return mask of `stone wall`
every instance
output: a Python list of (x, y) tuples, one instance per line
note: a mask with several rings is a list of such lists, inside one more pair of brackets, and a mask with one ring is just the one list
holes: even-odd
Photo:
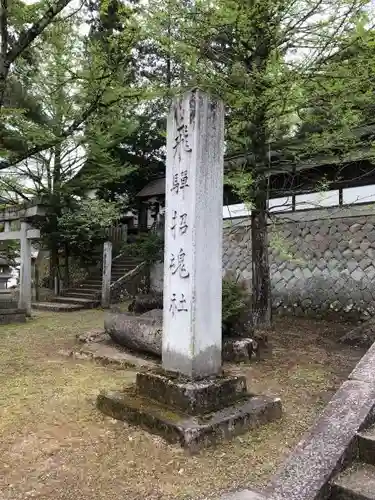
[[(359, 206), (345, 209), (333, 208), (283, 214), (274, 217), (269, 226), (269, 250), (273, 306), (279, 313), (286, 312), (316, 316), (337, 315), (355, 319), (366, 318), (375, 314), (375, 209), (371, 206)], [(250, 228), (246, 223), (226, 223), (224, 230), (223, 259), (224, 269), (233, 271), (250, 284), (252, 275)]]
[[(291, 313), (300, 315), (344, 317), (350, 319), (365, 319), (375, 314), (375, 206), (357, 206), (347, 208), (334, 208), (292, 212), (275, 215), (269, 224), (270, 264), (272, 287), (272, 298), (274, 309), (280, 313)], [(252, 270), (250, 228), (248, 220), (224, 221), (223, 250), (223, 273), (230, 271), (238, 275), (251, 286)], [(162, 266), (158, 265), (153, 272), (152, 283), (159, 291), (162, 287)]]

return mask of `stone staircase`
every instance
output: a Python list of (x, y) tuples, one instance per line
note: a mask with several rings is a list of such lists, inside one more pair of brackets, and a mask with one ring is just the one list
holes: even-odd
[(364, 430), (356, 434), (356, 451), (355, 460), (340, 473), (335, 479), (331, 481), (331, 491), (330, 500), (375, 500), (375, 423)]
[[(66, 312), (98, 307), (101, 301), (102, 281), (102, 268), (98, 269), (90, 275), (82, 282), (76, 286), (63, 291), (60, 296), (55, 296), (51, 302), (36, 302), (32, 304), (33, 309), (54, 311), (59, 312)], [(141, 264), (141, 260), (137, 258), (121, 255), (114, 258), (112, 262), (111, 281), (111, 287), (119, 280), (123, 278), (128, 273)]]

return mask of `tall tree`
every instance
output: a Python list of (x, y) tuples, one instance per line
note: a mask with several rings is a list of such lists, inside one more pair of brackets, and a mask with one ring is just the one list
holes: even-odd
[[(28, 6), (23, 2), (19, 0), (13, 1), (1, 0), (0, 5), (0, 34), (1, 38), (0, 59), (0, 110), (3, 104), (5, 91), (9, 75), (12, 69), (12, 65), (20, 58), (25, 55), (30, 46), (53, 21), (60, 12), (69, 4), (71, 0), (57, 0), (51, 4), (45, 2), (41, 2), (37, 5)], [(29, 26), (31, 20), (31, 26)]]
[[(322, 67), (335, 56), (344, 51), (355, 40), (349, 35), (363, 18), (367, 1), (355, 0), (219, 0), (213, 3), (208, 0), (201, 0), (182, 10), (177, 2), (168, 1), (169, 12), (174, 11), (175, 29), (179, 34), (173, 45), (178, 47), (179, 55), (184, 52), (186, 86), (199, 86), (222, 97), (228, 106), (227, 127), (227, 141), (228, 151), (239, 151), (244, 153), (238, 184), (244, 190), (244, 180), (252, 180), (246, 187), (252, 208), (251, 223), (252, 249), (252, 314), (254, 327), (269, 327), (271, 320), (270, 280), (268, 260), (267, 219), (268, 180), (270, 171), (270, 147), (274, 140), (292, 136), (298, 122), (298, 111), (305, 109), (312, 82), (316, 82)], [(341, 119), (344, 113), (344, 107), (340, 107)]]
[[(17, 201), (39, 196), (49, 205), (48, 215), (43, 228), (51, 253), (51, 277), (55, 277), (59, 267), (59, 251), (61, 240), (59, 220), (63, 213), (75, 201), (71, 197), (77, 190), (77, 185), (71, 182), (86, 161), (86, 151), (90, 149), (92, 157), (96, 158), (100, 166), (107, 165), (100, 170), (102, 182), (106, 176), (114, 178), (113, 163), (106, 164), (106, 145), (101, 148), (106, 138), (104, 126), (112, 116), (111, 127), (121, 128), (124, 122), (118, 112), (119, 108), (125, 108), (127, 102), (133, 100), (137, 90), (119, 84), (117, 76), (119, 65), (107, 64), (100, 47), (96, 41), (91, 42), (80, 30), (83, 18), (78, 14), (60, 19), (46, 30), (44, 39), (35, 45), (34, 62), (38, 70), (27, 76), (28, 96), (40, 105), (42, 121), (13, 108), (8, 110), (3, 142), (8, 147), (12, 137), (15, 149), (9, 149), (9, 157), (25, 158), (6, 169), (0, 180), (0, 186), (3, 196)], [(137, 36), (136, 24), (129, 20), (130, 25), (119, 40), (109, 41), (116, 45), (117, 62), (123, 61), (122, 73), (130, 71), (126, 64), (130, 60), (134, 42)], [(94, 143), (97, 149), (89, 148)], [(127, 12), (129, 19), (132, 13)]]

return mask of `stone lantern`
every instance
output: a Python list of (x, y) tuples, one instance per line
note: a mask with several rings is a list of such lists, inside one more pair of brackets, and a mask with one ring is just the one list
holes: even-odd
[(9, 260), (1, 256), (0, 257), (0, 290), (6, 290), (8, 281), (12, 278), (11, 269), (10, 265)]

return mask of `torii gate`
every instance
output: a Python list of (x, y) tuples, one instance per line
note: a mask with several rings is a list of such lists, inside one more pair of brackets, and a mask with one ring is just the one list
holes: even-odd
[[(41, 217), (45, 216), (45, 206), (35, 204), (31, 206), (6, 208), (0, 211), (0, 223), (4, 223), (4, 229), (0, 234), (0, 241), (11, 240), (20, 240), (20, 286), (18, 308), (25, 310), (27, 315), (31, 316), (31, 300), (32, 296), (31, 289), (31, 239), (40, 239), (40, 230), (32, 228), (32, 221), (37, 217)], [(21, 224), (20, 230), (15, 231), (11, 231), (11, 222), (19, 220)]]

